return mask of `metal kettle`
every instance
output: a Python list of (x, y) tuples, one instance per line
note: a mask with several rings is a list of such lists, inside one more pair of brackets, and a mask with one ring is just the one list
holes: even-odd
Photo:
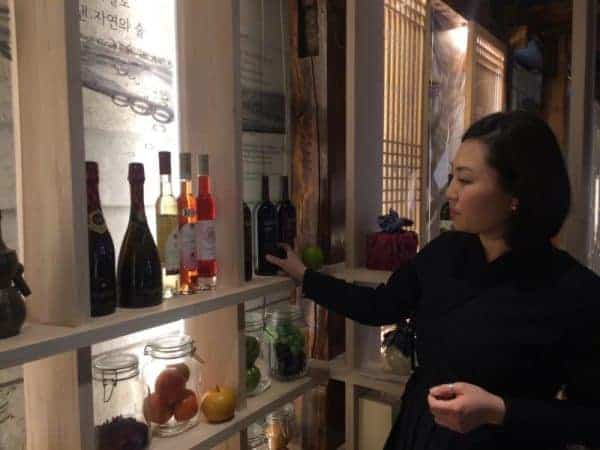
[(23, 296), (28, 296), (31, 292), (23, 277), (24, 267), (19, 262), (15, 251), (7, 248), (2, 238), (0, 229), (0, 339), (18, 335), (26, 318), (26, 308)]

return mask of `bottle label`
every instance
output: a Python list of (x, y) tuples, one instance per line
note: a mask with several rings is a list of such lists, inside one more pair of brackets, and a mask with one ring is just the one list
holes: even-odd
[(170, 275), (179, 273), (179, 265), (180, 259), (178, 243), (178, 231), (176, 226), (168, 236), (165, 245), (165, 267), (166, 273)]
[(98, 209), (88, 214), (88, 226), (89, 230), (99, 234), (103, 234), (107, 232), (107, 227), (102, 214), (101, 210)]
[(180, 256), (180, 265), (183, 270), (195, 270), (197, 265), (196, 248), (195, 224), (184, 224), (180, 229), (178, 238), (180, 250), (179, 252)]
[(196, 233), (197, 255), (198, 260), (203, 261), (211, 261), (216, 259), (216, 245), (215, 220), (201, 220), (196, 225)]

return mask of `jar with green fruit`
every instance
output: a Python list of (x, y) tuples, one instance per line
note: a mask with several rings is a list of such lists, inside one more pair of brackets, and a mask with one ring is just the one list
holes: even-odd
[(246, 394), (249, 396), (255, 396), (267, 390), (271, 385), (271, 381), (268, 375), (268, 368), (264, 356), (264, 317), (262, 312), (248, 312), (245, 317), (246, 366)]
[(192, 339), (188, 336), (165, 337), (152, 341), (145, 348), (144, 352), (149, 358), (143, 370), (143, 375), (146, 387), (143, 409), (145, 418), (151, 425), (154, 433), (162, 437), (174, 436), (191, 428), (198, 423), (199, 401), (199, 395), (201, 391), (201, 361), (195, 354), (196, 350)]
[(295, 305), (288, 304), (268, 310), (266, 317), (265, 336), (267, 344), (267, 357), (271, 378), (281, 381), (288, 381), (297, 379), (307, 374), (307, 356), (308, 328), (301, 309)]

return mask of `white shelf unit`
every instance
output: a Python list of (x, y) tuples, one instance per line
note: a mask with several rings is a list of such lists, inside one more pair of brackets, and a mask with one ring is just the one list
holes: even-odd
[(209, 313), (220, 309), (237, 305), (247, 300), (265, 296), (269, 294), (293, 289), (294, 284), (291, 279), (283, 277), (259, 277), (239, 287), (222, 287), (215, 291), (186, 296), (177, 296), (156, 307), (137, 309), (120, 309), (112, 315), (92, 319), (87, 323), (74, 327), (56, 326), (33, 323), (26, 323), (20, 335), (8, 339), (0, 340), (0, 369), (13, 366), (90, 346), (94, 344), (174, 321)]
[[(216, 226), (219, 285), (215, 292), (174, 298), (155, 308), (118, 311), (109, 317), (90, 318), (85, 169), (85, 152), (78, 0), (9, 0), (15, 145), (19, 255), (26, 268), (26, 276), (33, 293), (27, 300), (28, 322), (20, 336), (0, 341), (0, 368), (23, 363), (28, 448), (42, 450), (94, 450), (94, 429), (91, 372), (91, 344), (185, 318), (185, 332), (193, 338), (204, 360), (203, 379), (205, 386), (226, 385), (238, 388), (238, 414), (234, 421), (214, 427), (203, 423), (176, 439), (156, 440), (153, 448), (241, 448), (240, 431), (251, 421), (309, 390), (315, 381), (310, 378), (287, 384), (276, 384), (261, 397), (246, 399), (245, 389), (244, 301), (294, 287), (290, 279), (274, 277), (243, 283), (243, 241), (240, 58), (240, 6), (237, 0), (176, 1), (176, 75), (179, 92), (179, 139), (182, 148), (198, 153), (199, 146), (209, 153), (214, 193), (218, 210)], [(122, 188), (128, 189), (125, 179)]]

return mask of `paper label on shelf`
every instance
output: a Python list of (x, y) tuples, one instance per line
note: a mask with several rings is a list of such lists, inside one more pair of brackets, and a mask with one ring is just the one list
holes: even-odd
[(216, 258), (216, 245), (215, 220), (204, 220), (198, 222), (196, 225), (196, 233), (197, 255), (198, 260), (206, 261), (215, 260)]
[(180, 266), (186, 270), (192, 270), (196, 269), (197, 265), (195, 235), (195, 224), (185, 224), (180, 228), (179, 232), (180, 260)]

